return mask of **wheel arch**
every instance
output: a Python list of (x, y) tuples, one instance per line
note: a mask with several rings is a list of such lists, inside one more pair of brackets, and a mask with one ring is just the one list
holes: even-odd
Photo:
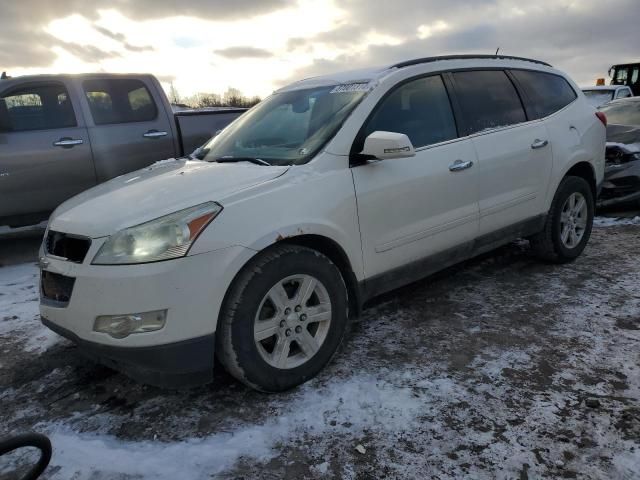
[(567, 171), (562, 178), (569, 176), (574, 176), (583, 178), (589, 185), (591, 189), (594, 201), (594, 203), (597, 199), (597, 188), (595, 170), (593, 166), (590, 162), (584, 161), (579, 161), (570, 167)]

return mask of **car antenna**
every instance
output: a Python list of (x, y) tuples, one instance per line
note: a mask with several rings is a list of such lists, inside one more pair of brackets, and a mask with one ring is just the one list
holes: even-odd
[(500, 49), (500, 48), (499, 46), (496, 50), (495, 55), (497, 56)]

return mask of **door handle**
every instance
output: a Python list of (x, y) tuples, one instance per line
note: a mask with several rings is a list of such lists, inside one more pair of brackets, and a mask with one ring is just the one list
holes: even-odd
[(148, 138), (157, 138), (167, 136), (168, 134), (166, 131), (150, 130), (143, 134), (143, 137)]
[(531, 144), (531, 148), (533, 149), (537, 149), (542, 148), (548, 145), (548, 140), (543, 140), (537, 139)]
[(71, 148), (76, 145), (80, 145), (84, 143), (82, 139), (73, 139), (68, 137), (64, 137), (53, 143), (54, 146), (66, 148)]
[(472, 167), (474, 162), (470, 161), (456, 160), (453, 164), (449, 165), (449, 169), (451, 172), (455, 172), (464, 170)]

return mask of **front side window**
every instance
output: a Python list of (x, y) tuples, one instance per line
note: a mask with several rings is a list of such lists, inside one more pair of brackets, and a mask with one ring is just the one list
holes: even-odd
[[(376, 131), (386, 131), (406, 134), (415, 148), (421, 147), (456, 138), (457, 134), (456, 125), (446, 89), (441, 77), (437, 75), (413, 80), (400, 86), (382, 100), (373, 113), (360, 136), (359, 143), (363, 143), (365, 138), (370, 134)], [(362, 145), (358, 144), (355, 148), (361, 150)]]
[(219, 159), (244, 158), (260, 159), (273, 165), (305, 164), (336, 134), (344, 121), (366, 94), (368, 88), (366, 84), (346, 84), (280, 92), (274, 94), (258, 104), (206, 144), (202, 149), (203, 161), (215, 161)]
[(480, 71), (454, 72), (455, 87), (466, 124), (466, 134), (512, 125), (526, 121), (525, 113), (516, 89), (504, 71), (496, 70)]
[(609, 124), (640, 126), (640, 101), (633, 101), (629, 100), (622, 102), (614, 102), (600, 108), (601, 111), (605, 113)]
[(616, 98), (626, 98), (632, 96), (630, 91), (629, 90), (625, 88), (626, 89), (621, 89), (618, 93)]
[[(577, 94), (565, 79), (561, 76), (544, 72), (523, 70), (513, 70), (512, 73), (525, 94), (525, 105), (530, 119), (536, 119), (548, 116), (563, 108), (572, 102), (577, 98)], [(609, 101), (611, 98), (612, 92), (601, 92), (609, 95)]]
[(139, 122), (152, 121), (157, 117), (157, 108), (149, 91), (142, 81), (127, 79), (106, 79), (102, 80), (88, 80), (82, 83), (94, 123), (98, 125)]
[(626, 81), (628, 77), (628, 68), (626, 67), (620, 67), (615, 70), (615, 72), (614, 83), (622, 85), (626, 84)]
[(21, 88), (9, 92), (2, 97), (5, 106), (8, 123), (5, 128), (13, 132), (66, 128), (73, 127), (77, 125), (73, 107), (66, 88), (61, 84), (48, 84)]

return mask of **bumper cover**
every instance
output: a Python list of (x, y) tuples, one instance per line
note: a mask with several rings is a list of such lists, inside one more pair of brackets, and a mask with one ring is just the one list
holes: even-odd
[(119, 371), (139, 382), (163, 388), (173, 388), (198, 385), (210, 382), (213, 378), (215, 338), (214, 334), (168, 344), (139, 347), (118, 347), (89, 341), (82, 339), (72, 332), (42, 317), (41, 322), (53, 331), (75, 343), (84, 355), (99, 363)]
[(622, 164), (607, 164), (605, 168), (604, 182), (597, 202), (600, 207), (621, 203), (631, 202), (640, 199), (640, 161), (632, 161)]

